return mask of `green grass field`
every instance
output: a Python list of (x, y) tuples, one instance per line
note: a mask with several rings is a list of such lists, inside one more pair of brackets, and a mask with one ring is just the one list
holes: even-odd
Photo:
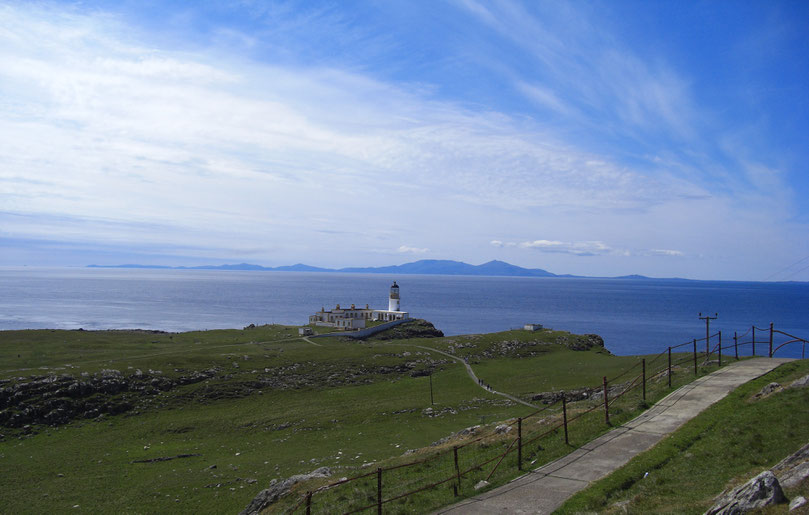
[[(382, 342), (355, 342), (337, 338), (299, 339), (295, 327), (263, 326), (254, 328), (174, 334), (122, 331), (10, 331), (0, 333), (0, 387), (6, 390), (36, 378), (66, 375), (83, 382), (116, 369), (123, 378), (146, 377), (144, 389), (99, 395), (104, 402), (128, 407), (124, 412), (76, 418), (65, 424), (0, 425), (0, 503), (8, 513), (83, 511), (96, 513), (239, 512), (270, 481), (329, 465), (337, 478), (414, 458), (400, 458), (406, 451), (429, 447), (416, 456), (442, 448), (429, 445), (465, 427), (508, 420), (527, 415), (534, 410), (483, 390), (467, 376), (463, 364), (423, 347), (434, 348), (468, 359), (479, 376), (497, 389), (529, 399), (532, 393), (600, 384), (602, 376), (612, 376), (638, 363), (639, 357), (612, 357), (600, 347), (575, 351), (562, 344), (583, 338), (559, 331), (519, 331), (464, 337), (427, 338)], [(445, 487), (420, 498), (406, 498), (392, 512), (421, 512), (456, 500)], [(571, 440), (581, 443), (608, 429), (594, 411), (571, 431)], [(547, 461), (570, 450), (558, 438), (526, 450), (526, 460)], [(467, 449), (461, 460), (473, 465), (507, 445), (501, 437)], [(403, 469), (402, 485), (453, 469), (440, 459), (437, 468)], [(642, 406), (637, 391), (616, 405), (616, 422), (635, 415)], [(557, 406), (544, 417), (525, 422), (526, 435), (537, 434), (560, 416)], [(491, 482), (503, 482), (517, 474), (514, 455), (509, 455)], [(31, 406), (68, 399), (61, 389), (30, 400)], [(4, 411), (24, 417), (24, 410), (7, 399)], [(204, 380), (188, 383), (181, 381), (200, 371), (209, 371)], [(472, 473), (462, 485), (462, 494), (471, 494)], [(659, 380), (657, 389), (649, 397), (659, 397), (668, 391)], [(675, 386), (691, 379), (691, 374), (675, 375)], [(430, 401), (430, 372), (434, 405)]]

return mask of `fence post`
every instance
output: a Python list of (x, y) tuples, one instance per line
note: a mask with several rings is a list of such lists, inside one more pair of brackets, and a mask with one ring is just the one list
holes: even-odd
[(312, 493), (311, 491), (307, 491), (306, 496), (306, 515), (311, 515), (311, 509)]
[(603, 376), (603, 391), (604, 399), (605, 417), (605, 421), (608, 426), (610, 423), (609, 419), (608, 396), (607, 380), (606, 376)]
[(755, 357), (756, 355), (755, 342), (756, 344), (755, 331), (755, 325), (753, 325), (752, 328), (752, 356)]
[(457, 484), (457, 488), (460, 493), (461, 486), (461, 477), (459, 465), (458, 454), (458, 447), (454, 445), (453, 449), (454, 457), (454, 464), (456, 472)]
[(643, 380), (642, 378), (643, 386), (643, 400), (645, 403), (646, 399), (646, 358), (642, 359), (642, 374)]
[(694, 339), (693, 342), (693, 352), (694, 370), (694, 374), (696, 377), (697, 373), (697, 348), (696, 339)]
[(522, 419), (521, 416), (518, 420), (518, 470), (522, 471)]
[(671, 356), (671, 348), (669, 345), (668, 350), (668, 387), (671, 388), (671, 377), (672, 373), (671, 364), (672, 357)]
[(738, 342), (737, 333), (738, 332), (734, 331), (734, 341), (735, 357), (737, 361), (739, 359), (738, 350)]
[(769, 357), (772, 358), (773, 356), (773, 335), (774, 331), (773, 327), (773, 323), (771, 321), (770, 325), (769, 340)]
[(718, 366), (721, 367), (722, 365), (722, 334), (720, 330), (718, 333), (718, 342), (719, 340), (718, 347)]
[(377, 511), (379, 515), (383, 514), (382, 513), (382, 468), (378, 468), (377, 471)]
[(568, 427), (567, 418), (566, 401), (566, 397), (563, 393), (562, 401), (563, 415), (563, 420), (565, 440), (565, 445), (569, 445)]

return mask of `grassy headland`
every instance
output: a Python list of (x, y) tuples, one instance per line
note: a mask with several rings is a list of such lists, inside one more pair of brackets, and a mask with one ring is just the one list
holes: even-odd
[[(530, 400), (534, 394), (566, 388), (598, 385), (604, 375), (611, 377), (638, 363), (641, 357), (611, 355), (592, 338), (559, 331), (511, 331), (497, 334), (359, 342), (338, 338), (300, 339), (295, 327), (261, 326), (252, 328), (171, 334), (140, 331), (8, 331), (0, 333), (0, 475), (3, 486), (0, 502), (10, 512), (59, 512), (78, 507), (91, 512), (233, 512), (242, 509), (269, 481), (329, 465), (338, 477), (361, 470), (363, 465), (397, 459), (406, 451), (425, 447), (465, 427), (522, 417), (533, 409), (484, 390), (469, 378), (461, 362), (427, 349), (433, 348), (466, 359), (482, 379), (497, 389)], [(583, 423), (571, 439), (580, 440), (607, 429), (595, 421)], [(401, 509), (421, 510), (453, 500), (443, 491), (436, 498)], [(632, 406), (615, 411), (618, 418), (631, 416), (640, 403), (634, 398)], [(566, 451), (563, 444), (538, 457), (531, 453), (528, 459), (544, 459)], [(501, 472), (495, 479), (503, 481), (517, 472)], [(435, 405), (430, 404), (430, 378)]]

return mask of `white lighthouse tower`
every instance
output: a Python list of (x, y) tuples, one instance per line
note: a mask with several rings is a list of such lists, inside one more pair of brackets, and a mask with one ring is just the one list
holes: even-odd
[(395, 312), (400, 311), (400, 301), (399, 288), (395, 280), (390, 289), (389, 303), (389, 307), (388, 311)]

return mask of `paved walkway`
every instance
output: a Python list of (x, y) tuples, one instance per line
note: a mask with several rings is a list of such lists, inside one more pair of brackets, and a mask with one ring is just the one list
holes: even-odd
[(622, 466), (635, 456), (649, 449), (665, 437), (739, 386), (766, 373), (791, 359), (779, 358), (757, 358), (731, 364), (676, 390), (635, 419), (603, 435), (564, 457), (539, 468), (503, 486), (448, 507), (437, 513), (462, 514), (493, 514), (497, 513), (536, 514), (549, 514), (577, 492)]

